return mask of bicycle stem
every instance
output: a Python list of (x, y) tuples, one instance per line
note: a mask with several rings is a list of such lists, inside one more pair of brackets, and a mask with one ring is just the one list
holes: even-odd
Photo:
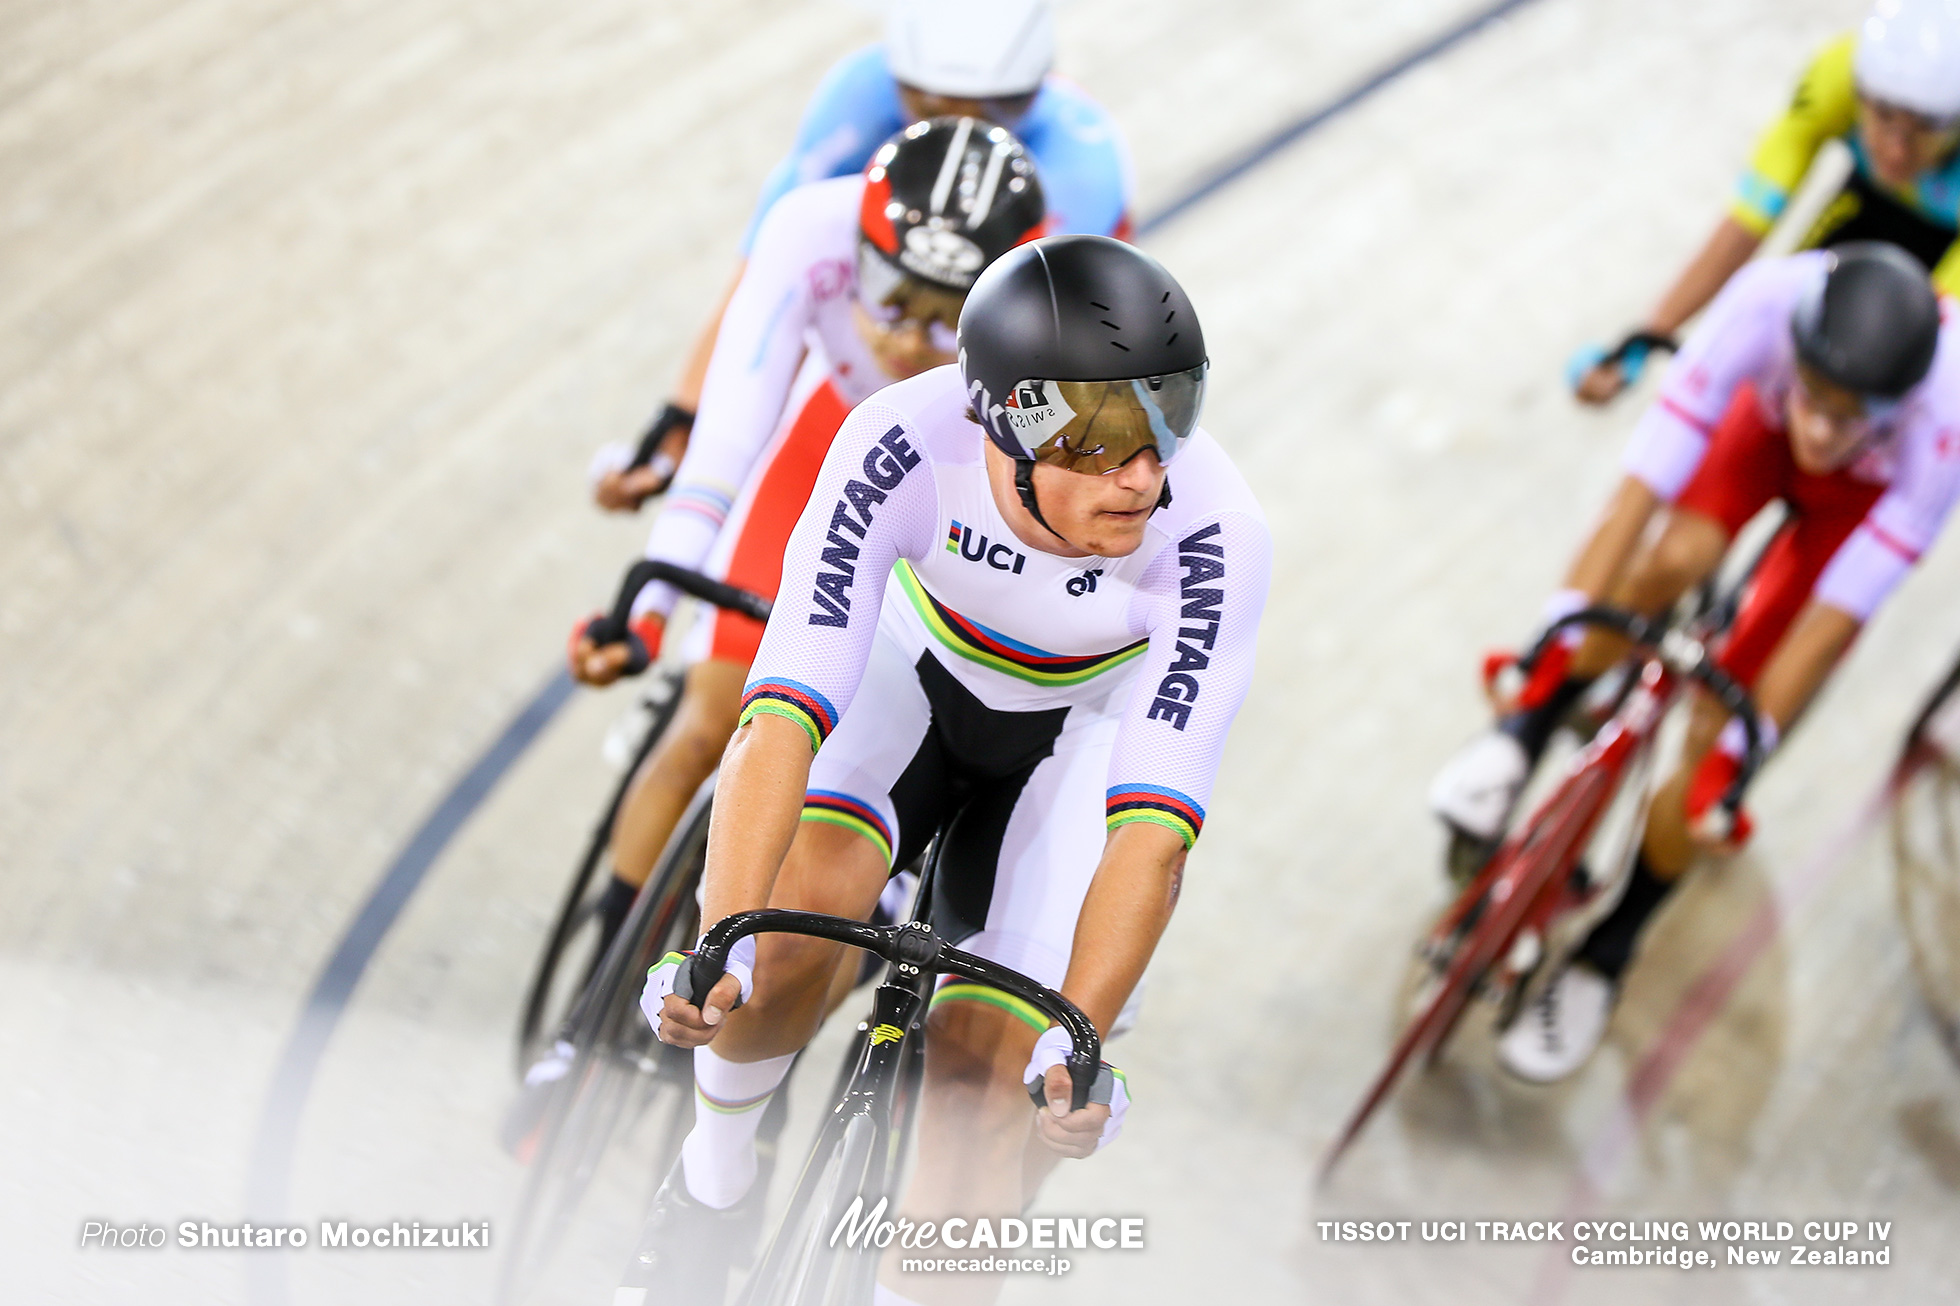
[(1671, 630), (1666, 623), (1609, 607), (1593, 606), (1576, 611), (1551, 623), (1517, 665), (1527, 676), (1538, 660), (1564, 630), (1576, 626), (1600, 627), (1621, 635), (1650, 656), (1659, 659), (1670, 672), (1701, 684), (1742, 724), (1746, 744), (1737, 775), (1718, 802), (1731, 818), (1739, 809), (1744, 792), (1765, 759), (1758, 712), (1748, 692), (1709, 657), (1701, 641)]

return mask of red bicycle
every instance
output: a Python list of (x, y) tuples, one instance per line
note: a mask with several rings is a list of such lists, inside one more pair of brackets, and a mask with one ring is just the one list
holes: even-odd
[(1499, 1030), (1507, 1027), (1556, 973), (1555, 930), (1572, 947), (1577, 930), (1559, 928), (1590, 909), (1605, 909), (1607, 888), (1618, 888), (1624, 875), (1609, 873), (1593, 878), (1581, 872), (1581, 860), (1618, 796), (1627, 797), (1623, 813), (1633, 834), (1623, 860), (1629, 860), (1645, 817), (1649, 772), (1661, 725), (1689, 684), (1700, 684), (1744, 724), (1748, 748), (1737, 778), (1710, 815), (1718, 838), (1732, 826), (1744, 789), (1762, 761), (1756, 711), (1746, 691), (1715, 664), (1704, 642), (1721, 623), (1701, 619), (1681, 628), (1609, 608), (1593, 606), (1553, 623), (1519, 664), (1527, 673), (1564, 629), (1584, 624), (1616, 632), (1634, 645), (1632, 671), (1620, 681), (1604, 724), (1569, 762), (1559, 782), (1498, 847), (1438, 921), (1418, 950), (1427, 972), (1413, 1007), (1414, 1013), (1376, 1079), (1323, 1160), (1319, 1176), (1325, 1180), (1416, 1057), (1434, 1062), (1476, 996), (1497, 1005)]

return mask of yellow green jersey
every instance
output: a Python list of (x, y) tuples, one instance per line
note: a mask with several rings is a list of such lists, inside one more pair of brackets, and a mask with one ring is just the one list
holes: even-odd
[(1954, 244), (1960, 221), (1960, 151), (1918, 177), (1906, 188), (1889, 187), (1877, 179), (1857, 129), (1858, 101), (1853, 66), (1857, 34), (1847, 33), (1826, 44), (1807, 69), (1786, 112), (1764, 132), (1742, 177), (1730, 212), (1736, 221), (1758, 236), (1768, 233), (1826, 141), (1844, 140), (1854, 159), (1853, 175), (1801, 243), (1808, 248), (1855, 239), (1885, 239), (1903, 245), (1934, 268), (1934, 282), (1943, 294), (1960, 294), (1960, 255)]

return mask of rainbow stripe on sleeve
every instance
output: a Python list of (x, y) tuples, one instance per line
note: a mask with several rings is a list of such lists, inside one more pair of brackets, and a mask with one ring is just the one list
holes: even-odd
[(745, 724), (758, 715), (774, 715), (793, 721), (804, 729), (809, 738), (813, 752), (818, 750), (838, 721), (838, 712), (823, 695), (806, 685), (785, 679), (764, 679), (752, 683), (745, 692), (738, 724)]
[(1173, 789), (1136, 784), (1109, 788), (1106, 800), (1106, 829), (1112, 832), (1122, 825), (1140, 821), (1158, 824), (1179, 834), (1188, 850), (1193, 845), (1202, 828), (1205, 815), (1202, 805), (1186, 795)]
[(665, 509), (673, 511), (690, 512), (704, 518), (718, 528), (724, 523), (733, 504), (733, 495), (720, 486), (704, 483), (692, 483), (673, 487), (666, 496)]
[(872, 842), (889, 866), (892, 860), (894, 842), (890, 827), (871, 805), (842, 792), (813, 789), (807, 792), (801, 818), (805, 821), (820, 821), (856, 832)]

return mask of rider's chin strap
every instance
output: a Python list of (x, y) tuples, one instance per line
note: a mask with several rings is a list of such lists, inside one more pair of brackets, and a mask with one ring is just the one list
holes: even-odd
[(1168, 476), (1166, 475), (1160, 496), (1156, 504), (1156, 509), (1160, 510), (1169, 507), (1172, 501), (1172, 492)]
[(1047, 522), (1039, 509), (1032, 480), (1035, 463), (1033, 459), (1017, 458), (1015, 462), (1014, 481), (1022, 505), (1045, 530), (1067, 545), (1067, 539)]

